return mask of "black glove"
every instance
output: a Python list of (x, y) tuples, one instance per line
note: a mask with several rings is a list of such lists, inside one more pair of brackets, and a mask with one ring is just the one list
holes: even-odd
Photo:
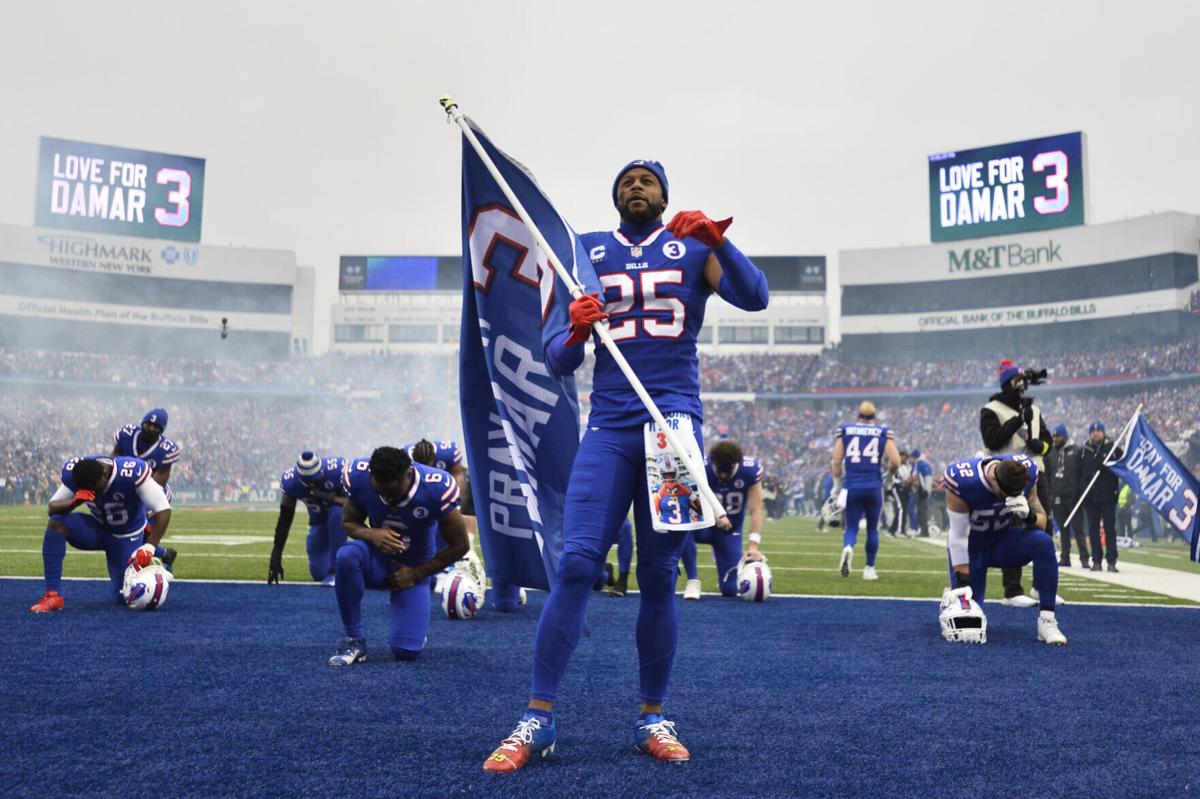
[(1022, 415), (1025, 424), (1032, 424), (1034, 416), (1032, 400), (1025, 399)]
[(284, 570), (282, 564), (282, 548), (273, 548), (271, 555), (269, 571), (267, 581), (268, 584), (278, 584), (284, 577)]
[(961, 588), (970, 587), (970, 576), (954, 570), (954, 584), (953, 588), (956, 590)]

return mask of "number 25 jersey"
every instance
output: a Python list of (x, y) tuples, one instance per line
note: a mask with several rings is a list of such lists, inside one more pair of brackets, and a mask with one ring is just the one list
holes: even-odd
[[(710, 291), (703, 270), (712, 250), (694, 238), (678, 240), (661, 225), (641, 238), (627, 236), (621, 230), (581, 234), (581, 240), (590, 257), (603, 291), (604, 310), (610, 314), (609, 327), (612, 337), (663, 414), (677, 412), (702, 417), (696, 343)], [(597, 345), (589, 426), (628, 427), (648, 423), (651, 418), (606, 348)]]

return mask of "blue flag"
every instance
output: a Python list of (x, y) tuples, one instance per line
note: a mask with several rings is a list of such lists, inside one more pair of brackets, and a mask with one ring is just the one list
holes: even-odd
[[(460, 391), (463, 428), (479, 531), (488, 572), (496, 582), (550, 590), (562, 549), (564, 496), (580, 436), (578, 400), (574, 377), (559, 378), (545, 364), (544, 348), (550, 337), (566, 328), (570, 294), (474, 149), (464, 135), (462, 177), (464, 288), (460, 345)], [(575, 232), (558, 213), (526, 168), (496, 148), (472, 122), (476, 136), (565, 268), (591, 293), (600, 291), (597, 278)]]
[(1126, 484), (1186, 538), (1190, 545), (1190, 556), (1193, 561), (1200, 561), (1197, 550), (1200, 543), (1200, 519), (1197, 514), (1200, 503), (1200, 483), (1159, 438), (1145, 419), (1139, 414), (1123, 456), (1109, 466)]

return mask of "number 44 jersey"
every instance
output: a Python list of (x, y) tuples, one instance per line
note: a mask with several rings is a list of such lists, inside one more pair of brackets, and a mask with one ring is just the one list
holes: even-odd
[(881, 462), (887, 442), (894, 440), (894, 434), (887, 426), (858, 422), (839, 426), (838, 437), (844, 445), (844, 488), (849, 490), (882, 489), (882, 471)]

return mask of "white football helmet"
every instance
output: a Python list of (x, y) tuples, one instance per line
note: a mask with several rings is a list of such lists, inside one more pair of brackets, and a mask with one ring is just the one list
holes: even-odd
[(139, 569), (135, 564), (131, 564), (126, 568), (122, 590), (122, 596), (127, 606), (133, 610), (153, 610), (164, 605), (172, 576), (159, 559), (154, 557), (150, 565)]
[(942, 634), (945, 640), (955, 642), (978, 643), (986, 643), (987, 620), (979, 604), (973, 598), (970, 586), (955, 590), (946, 589), (943, 594), (940, 607), (939, 620)]
[(738, 594), (743, 600), (751, 602), (762, 602), (770, 597), (772, 590), (772, 577), (770, 569), (765, 560), (761, 561), (743, 560), (738, 569), (737, 577), (738, 581), (737, 588)]
[(842, 526), (844, 517), (843, 513), (843, 509), (839, 504), (835, 496), (831, 495), (825, 502), (821, 509), (821, 517), (828, 526), (836, 528)]
[(447, 617), (452, 620), (468, 620), (474, 618), (484, 605), (485, 591), (468, 572), (456, 570), (450, 573), (442, 592), (441, 606)]
[(454, 564), (454, 571), (463, 572), (471, 575), (476, 581), (479, 586), (486, 588), (487, 582), (485, 567), (483, 562), (474, 550), (469, 550), (463, 558)]

